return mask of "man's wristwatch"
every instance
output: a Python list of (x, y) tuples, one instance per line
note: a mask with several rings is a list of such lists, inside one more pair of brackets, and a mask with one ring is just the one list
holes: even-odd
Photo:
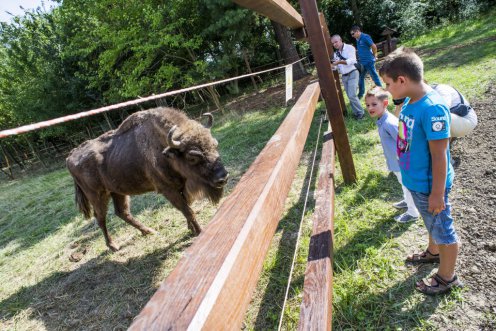
[(404, 103), (404, 102), (406, 98), (402, 98), (400, 99), (393, 99), (393, 104), (395, 105), (399, 105), (403, 103)]

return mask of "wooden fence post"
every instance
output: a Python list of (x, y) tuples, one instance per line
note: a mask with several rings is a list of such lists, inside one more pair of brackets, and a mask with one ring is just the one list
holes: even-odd
[[(321, 11), (319, 14), (320, 23), (324, 33), (324, 39), (326, 43), (326, 47), (328, 51), (329, 58), (334, 58), (334, 51), (333, 46), (331, 41), (331, 37), (324, 15)], [(341, 81), (337, 70), (333, 70), (333, 74), (335, 81), (342, 112), (345, 117), (347, 113), (346, 105), (343, 94)]]
[(335, 143), (343, 176), (345, 183), (350, 184), (356, 181), (356, 174), (350, 147), (346, 128), (344, 124), (343, 114), (340, 107), (340, 103), (335, 80), (333, 76), (329, 55), (327, 50), (323, 31), (320, 23), (316, 0), (299, 0), (308, 35), (308, 39), (314, 57), (322, 92), (326, 105), (327, 114), (331, 124), (335, 139)]

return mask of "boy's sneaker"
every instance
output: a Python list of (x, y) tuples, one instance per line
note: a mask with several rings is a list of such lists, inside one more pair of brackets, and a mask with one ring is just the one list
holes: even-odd
[(407, 204), (405, 200), (401, 200), (403, 201), (400, 201), (396, 203), (392, 204), (393, 207), (397, 209), (402, 209), (407, 208)]
[(414, 216), (413, 216), (407, 213), (403, 213), (403, 214), (394, 217), (394, 219), (395, 221), (401, 223), (406, 223), (415, 221), (419, 218)]

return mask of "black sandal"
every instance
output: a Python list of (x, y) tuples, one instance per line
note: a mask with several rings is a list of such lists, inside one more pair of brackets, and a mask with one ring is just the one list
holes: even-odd
[[(456, 274), (451, 281), (447, 281), (440, 276), (436, 272), (431, 278), (435, 280), (437, 283), (436, 285), (429, 285), (426, 278), (421, 281), (417, 282), (416, 287), (418, 291), (427, 295), (435, 295), (442, 294), (446, 293), (450, 291), (454, 288), (463, 288), (463, 283), (459, 280)], [(432, 284), (432, 279), (430, 283)]]
[(440, 263), (439, 254), (432, 254), (427, 248), (424, 252), (420, 253), (416, 253), (406, 258), (406, 262), (415, 263)]

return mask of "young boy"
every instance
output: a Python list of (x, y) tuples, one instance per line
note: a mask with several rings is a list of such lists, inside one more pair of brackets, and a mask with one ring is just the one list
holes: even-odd
[(432, 295), (449, 292), (453, 287), (463, 287), (454, 272), (459, 248), (458, 238), (454, 227), (448, 195), (453, 182), (454, 172), (450, 162), (449, 145), (450, 120), (449, 109), (443, 98), (423, 81), (423, 63), (415, 53), (409, 50), (399, 49), (386, 58), (379, 72), (388, 90), (394, 99), (407, 98), (399, 116), (399, 132), (397, 142), (397, 150), (403, 183), (411, 192), (416, 206), (421, 214), (429, 234), (429, 244), (424, 252), (408, 256), (407, 261), (417, 263), (439, 262), (438, 271), (429, 279), (425, 279), (416, 283), (416, 289), (425, 294)]
[(387, 111), (388, 99), (389, 93), (379, 87), (374, 87), (365, 94), (365, 101), (367, 110), (372, 118), (377, 118), (377, 125), (382, 146), (388, 169), (394, 173), (397, 177), (399, 182), (402, 186), (404, 200), (393, 204), (393, 207), (400, 209), (407, 208), (406, 212), (393, 218), (398, 222), (405, 223), (418, 219), (419, 213), (414, 203), (411, 193), (402, 183), (401, 175), (398, 161), (396, 153), (396, 142), (398, 134), (398, 119)]

